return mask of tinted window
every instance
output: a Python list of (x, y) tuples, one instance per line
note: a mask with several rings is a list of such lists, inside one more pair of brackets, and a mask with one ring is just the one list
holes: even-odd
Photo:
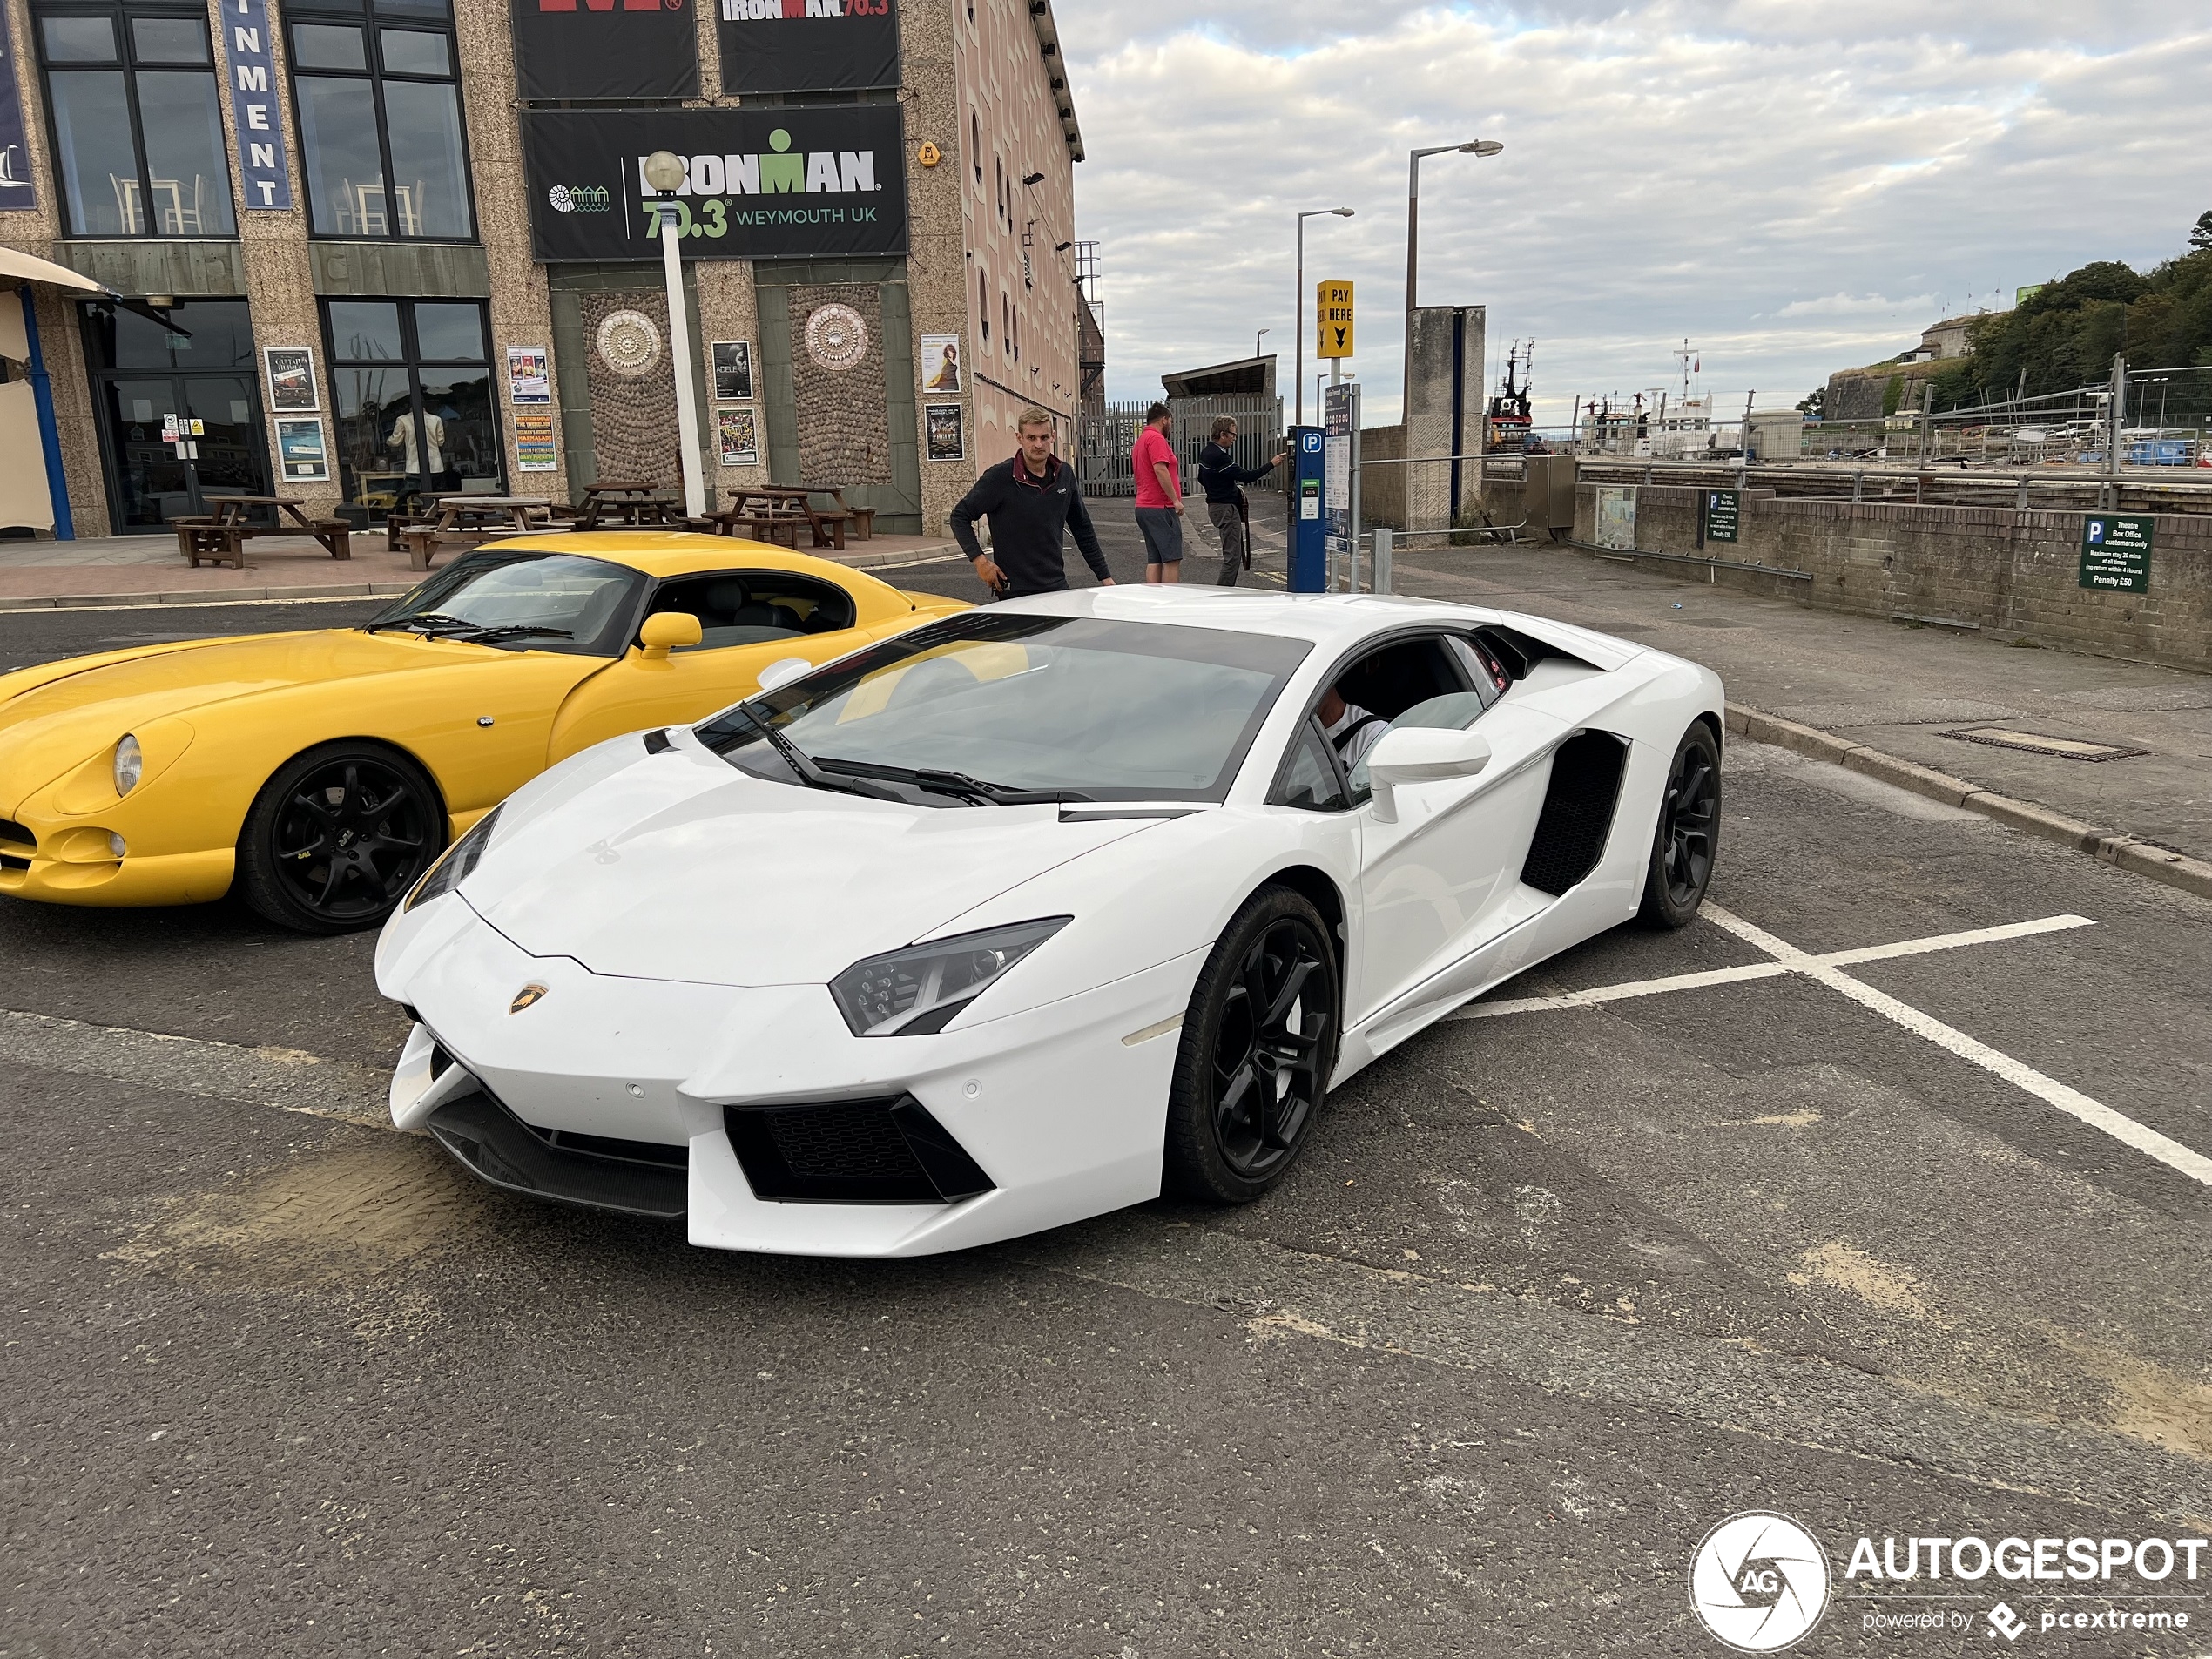
[(1342, 785), (1318, 725), (1310, 718), (1302, 726), (1288, 758), (1274, 798), (1279, 805), (1307, 810), (1339, 811), (1347, 805)]
[(111, 63), (118, 59), (113, 21), (107, 17), (51, 17), (43, 20), (42, 31), (46, 57), (49, 63)]
[(853, 627), (855, 611), (849, 595), (829, 583), (781, 572), (760, 570), (718, 573), (664, 582), (649, 604), (649, 614), (675, 612), (697, 616), (702, 625), (702, 642), (696, 649), (715, 649), (773, 642), (779, 639), (801, 640), (810, 636)]
[[(444, 0), (377, 4), (378, 16), (404, 19), (413, 27), (378, 29), (374, 52), (370, 52), (359, 5), (314, 1), (293, 6), (293, 89), (308, 185), (311, 230), (316, 235), (349, 239), (466, 239), (475, 233), (453, 42)], [(346, 21), (308, 22), (317, 12), (346, 13)]]
[(85, 308), (88, 356), (94, 369), (250, 368), (256, 365), (246, 302), (240, 300), (191, 300), (167, 309), (168, 327), (140, 313), (124, 310), (104, 302), (87, 302)]

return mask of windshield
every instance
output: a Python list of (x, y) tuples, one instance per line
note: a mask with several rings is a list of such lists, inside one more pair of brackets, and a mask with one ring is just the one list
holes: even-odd
[(703, 741), (742, 769), (766, 777), (948, 806), (993, 804), (1004, 799), (1221, 799), (1278, 693), (1311, 645), (1285, 637), (1155, 624), (974, 612), (901, 635), (755, 698), (697, 729)]
[(634, 599), (646, 581), (642, 573), (618, 564), (570, 554), (521, 550), (472, 553), (432, 576), (363, 626), (368, 631), (398, 630), (519, 650), (542, 650), (614, 657), (626, 648)]

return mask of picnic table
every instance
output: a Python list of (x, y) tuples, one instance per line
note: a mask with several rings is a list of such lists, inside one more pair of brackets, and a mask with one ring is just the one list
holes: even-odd
[[(178, 535), (179, 552), (196, 569), (204, 562), (245, 569), (244, 543), (248, 538), (266, 535), (306, 533), (322, 545), (334, 560), (350, 560), (350, 527), (343, 519), (312, 519), (303, 513), (304, 500), (258, 495), (207, 495), (201, 500), (214, 510), (208, 514), (179, 516), (168, 521)], [(255, 522), (249, 516), (258, 509), (272, 509), (273, 523)], [(279, 513), (294, 522), (289, 526)]]
[(661, 484), (639, 482), (605, 481), (585, 486), (582, 501), (564, 513), (577, 530), (588, 530), (612, 526), (632, 527), (680, 527), (686, 522), (681, 502)]
[(400, 531), (413, 570), (427, 571), (435, 552), (442, 549), (472, 549), (491, 541), (516, 536), (568, 531), (570, 523), (552, 518), (550, 498), (465, 495), (439, 496), (432, 516)]
[(806, 487), (810, 495), (827, 495), (835, 503), (835, 512), (845, 515), (849, 521), (852, 533), (858, 541), (872, 540), (873, 521), (878, 509), (873, 507), (849, 507), (844, 498), (841, 487), (824, 484)]
[(759, 540), (785, 543), (798, 550), (798, 529), (806, 527), (812, 546), (845, 549), (846, 526), (853, 515), (841, 508), (825, 511), (813, 507), (809, 497), (817, 493), (836, 493), (804, 486), (754, 485), (733, 489), (729, 492), (736, 504), (726, 511), (711, 516), (710, 521), (720, 533), (733, 536), (742, 533)]

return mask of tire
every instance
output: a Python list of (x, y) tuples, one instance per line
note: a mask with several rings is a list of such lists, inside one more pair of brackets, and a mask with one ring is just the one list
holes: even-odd
[(1718, 747), (1710, 728), (1703, 720), (1693, 723), (1683, 735), (1672, 759), (1661, 802), (1639, 919), (1647, 926), (1665, 929), (1681, 928), (1696, 914), (1708, 888), (1717, 849), (1721, 819), (1721, 775)]
[(1198, 979), (1184, 1020), (1168, 1109), (1163, 1184), (1170, 1193), (1224, 1204), (1250, 1203), (1281, 1180), (1308, 1138), (1334, 1065), (1341, 1022), (1341, 984), (1326, 923), (1310, 900), (1285, 888), (1267, 887), (1247, 900), (1224, 931)]
[(304, 934), (336, 934), (375, 927), (384, 921), (444, 846), (447, 819), (441, 798), (424, 769), (397, 751), (365, 741), (343, 741), (318, 745), (287, 762), (262, 786), (247, 816), (238, 846), (237, 889), (248, 905), (267, 921)]

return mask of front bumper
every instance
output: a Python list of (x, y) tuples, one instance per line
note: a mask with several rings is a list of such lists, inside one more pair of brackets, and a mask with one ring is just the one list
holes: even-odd
[[(986, 1244), (1103, 1213), (1157, 1196), (1176, 1029), (1203, 960), (1202, 951), (1039, 1008), (917, 1038), (854, 1038), (822, 985), (739, 988), (595, 975), (570, 958), (529, 956), (450, 894), (381, 968), (380, 982), (420, 1015), (392, 1082), (393, 1118), (402, 1128), (426, 1127), (481, 1177), (518, 1191), (639, 1215), (683, 1213), (691, 1243), (719, 1248), (828, 1256), (915, 1256)], [(519, 1012), (509, 1006), (530, 985), (543, 990)], [(680, 1157), (684, 1196), (676, 1206), (672, 1176)]]

